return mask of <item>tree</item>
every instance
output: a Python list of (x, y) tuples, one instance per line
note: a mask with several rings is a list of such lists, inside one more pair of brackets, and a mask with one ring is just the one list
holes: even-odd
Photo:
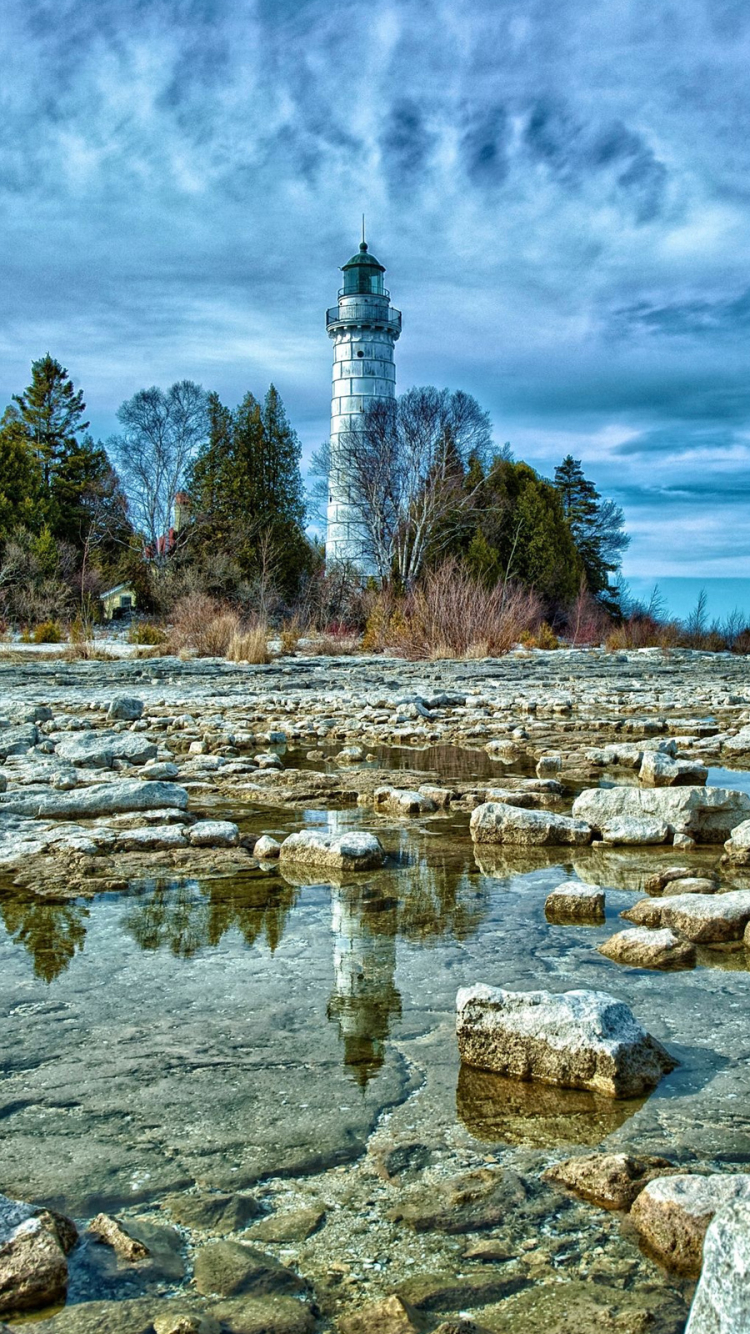
[(461, 518), (475, 503), (485, 476), (480, 465), (476, 485), (465, 485), (472, 463), (485, 463), (491, 448), (491, 421), (473, 397), (461, 391), (414, 388), (395, 400), (375, 400), (362, 415), (362, 422), (338, 440), (328, 464), (331, 475), (345, 478), (362, 563), (373, 567), (382, 581), (395, 577), (405, 588), (413, 585), (430, 553), (435, 554), (449, 545)]
[(82, 391), (76, 391), (66, 369), (48, 354), (32, 363), (32, 382), (22, 394), (14, 397), (26, 435), (42, 466), (45, 490), (49, 493), (56, 470), (68, 454), (78, 446), (78, 435), (88, 429), (89, 422), (83, 420), (86, 408)]
[(198, 448), (205, 440), (209, 425), (206, 394), (200, 386), (189, 380), (174, 383), (166, 392), (155, 386), (140, 391), (120, 406), (117, 416), (124, 430), (109, 443), (118, 460), (134, 523), (142, 534), (145, 544), (157, 560), (163, 561), (168, 554), (168, 545), (160, 540), (168, 535), (173, 525), (175, 496), (184, 484), (187, 471)]
[(623, 527), (624, 519), (622, 509), (611, 500), (603, 500), (593, 483), (585, 478), (580, 462), (568, 454), (555, 471), (554, 483), (560, 495), (566, 519), (583, 564), (589, 589), (608, 609), (617, 610), (617, 590), (610, 585), (609, 576), (617, 572), (621, 563), (621, 557), (630, 540)]
[(16, 528), (22, 527), (34, 530), (39, 528), (44, 518), (44, 497), (42, 468), (38, 457), (30, 445), (25, 427), (16, 408), (8, 407), (0, 421), (0, 543), (4, 543)]

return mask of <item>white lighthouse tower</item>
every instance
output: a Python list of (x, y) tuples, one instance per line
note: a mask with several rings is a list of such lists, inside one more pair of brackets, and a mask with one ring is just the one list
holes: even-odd
[(327, 311), (326, 326), (334, 345), (331, 418), (330, 463), (327, 515), (326, 556), (328, 562), (349, 562), (366, 574), (371, 568), (364, 525), (348, 474), (347, 459), (350, 455), (352, 434), (366, 409), (375, 399), (393, 398), (395, 394), (394, 346), (401, 332), (401, 313), (390, 305), (389, 293), (383, 285), (384, 267), (369, 253), (364, 234), (358, 253), (343, 266), (344, 284), (338, 295), (338, 304)]

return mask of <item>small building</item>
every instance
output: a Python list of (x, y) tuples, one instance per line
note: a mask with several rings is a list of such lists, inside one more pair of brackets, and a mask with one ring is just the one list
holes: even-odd
[(129, 583), (121, 583), (100, 595), (104, 621), (110, 621), (129, 615), (136, 607), (136, 594), (134, 588)]

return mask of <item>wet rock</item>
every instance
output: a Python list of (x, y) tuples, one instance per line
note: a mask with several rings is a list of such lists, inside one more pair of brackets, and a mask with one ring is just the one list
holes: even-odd
[(713, 880), (701, 877), (686, 877), (680, 880), (671, 882), (664, 887), (663, 893), (664, 897), (672, 897), (684, 894), (712, 894), (717, 892), (717, 887)]
[(614, 1097), (633, 1097), (656, 1085), (677, 1063), (662, 1046), (644, 1030), (624, 1003), (602, 992), (574, 991), (558, 994), (544, 991), (512, 992), (481, 985), (459, 990), (456, 998), (458, 1047), (462, 1060), (479, 1068), (522, 1079), (533, 1079), (565, 1087), (588, 1089)]
[(430, 1164), (433, 1155), (426, 1144), (414, 1142), (372, 1151), (376, 1169), (386, 1181), (403, 1178), (418, 1177)]
[(449, 1311), (460, 1310), (504, 1299), (528, 1285), (529, 1280), (518, 1275), (504, 1275), (502, 1271), (480, 1271), (471, 1276), (458, 1277), (454, 1271), (439, 1271), (414, 1275), (398, 1286), (397, 1294), (406, 1304), (420, 1311)]
[(145, 784), (136, 778), (99, 783), (67, 792), (21, 789), (0, 794), (0, 815), (8, 814), (53, 819), (72, 819), (102, 816), (135, 811), (151, 810), (167, 807), (185, 810), (188, 804), (188, 793), (184, 788), (172, 783), (150, 782)]
[(720, 1210), (709, 1225), (704, 1241), (702, 1271), (685, 1334), (746, 1334), (750, 1327), (750, 1204), (743, 1201), (728, 1205)]
[(640, 1105), (640, 1100), (615, 1099), (578, 1088), (563, 1088), (535, 1081), (505, 1077), (461, 1063), (456, 1093), (456, 1108), (460, 1119), (474, 1137), (492, 1144), (527, 1145), (548, 1148), (564, 1144), (595, 1145), (621, 1127)]
[(143, 701), (137, 697), (117, 696), (112, 699), (106, 715), (112, 720), (135, 721), (141, 718), (144, 710)]
[(604, 842), (611, 845), (642, 846), (661, 845), (667, 840), (670, 830), (666, 822), (655, 818), (637, 818), (630, 815), (609, 820), (601, 826), (601, 836)]
[(34, 1334), (153, 1334), (155, 1310), (167, 1304), (150, 1298), (118, 1301), (90, 1301), (72, 1304), (53, 1317), (34, 1324)]
[(160, 827), (149, 825), (134, 828), (120, 834), (117, 839), (117, 851), (161, 851), (187, 847), (188, 843), (182, 826), (177, 824), (171, 824)]
[(262, 1215), (262, 1206), (252, 1195), (222, 1193), (204, 1194), (185, 1193), (166, 1197), (164, 1204), (175, 1221), (183, 1226), (224, 1234), (244, 1228), (248, 1223)]
[(644, 887), (645, 892), (651, 894), (660, 894), (669, 883), (692, 876), (690, 868), (677, 866), (665, 869), (650, 876), (645, 880)]
[(521, 1177), (511, 1170), (497, 1170), (482, 1169), (459, 1176), (445, 1183), (433, 1183), (407, 1191), (398, 1205), (391, 1210), (389, 1216), (396, 1220), (402, 1220), (416, 1232), (437, 1231), (456, 1234), (493, 1227), (507, 1220), (508, 1214), (527, 1200), (527, 1189)]
[(612, 1283), (557, 1279), (545, 1284), (536, 1284), (481, 1313), (494, 1334), (647, 1334), (683, 1334), (688, 1308), (679, 1294), (658, 1284), (640, 1283), (629, 1289)]
[(56, 742), (56, 757), (81, 768), (92, 768), (111, 769), (117, 760), (124, 760), (133, 765), (143, 765), (157, 758), (157, 746), (142, 733), (95, 732), (95, 731), (62, 735)]
[(676, 760), (658, 751), (645, 751), (639, 772), (639, 778), (642, 783), (655, 787), (666, 787), (698, 785), (705, 785), (708, 775), (708, 769), (697, 761), (689, 760)]
[(713, 944), (741, 940), (746, 926), (750, 920), (750, 891), (738, 890), (720, 894), (676, 896), (662, 899), (660, 920), (662, 925), (669, 926), (685, 939), (696, 943)]
[(373, 834), (353, 832), (337, 837), (311, 831), (302, 831), (287, 837), (281, 844), (279, 855), (281, 862), (288, 861), (324, 869), (367, 870), (380, 867), (385, 859), (385, 853), (379, 839)]
[(704, 1239), (709, 1224), (716, 1213), (725, 1206), (735, 1202), (750, 1204), (750, 1174), (712, 1174), (704, 1176), (684, 1174), (660, 1178), (649, 1183), (639, 1195), (632, 1208), (630, 1218), (647, 1248), (666, 1268), (689, 1275), (700, 1274)]
[(577, 881), (567, 881), (560, 885), (548, 895), (545, 904), (545, 914), (548, 920), (556, 922), (561, 921), (573, 922), (580, 921), (599, 922), (605, 919), (605, 892), (597, 885), (587, 885)]
[(221, 1334), (221, 1327), (218, 1321), (209, 1315), (197, 1313), (171, 1312), (156, 1316), (153, 1322), (154, 1334)]
[(536, 773), (539, 778), (553, 778), (561, 773), (563, 765), (562, 756), (558, 753), (548, 753), (541, 756), (537, 762), (536, 767)]
[(68, 1281), (68, 1270), (64, 1240), (70, 1237), (70, 1228), (75, 1233), (75, 1226), (68, 1220), (19, 1201), (0, 1196), (0, 1315), (9, 1313), (38, 1309), (64, 1299)]
[(231, 847), (238, 845), (240, 836), (238, 827), (234, 822), (223, 820), (199, 820), (190, 828), (188, 836), (191, 845), (199, 847)]
[(221, 1297), (248, 1295), (258, 1296), (307, 1292), (307, 1284), (292, 1271), (273, 1257), (251, 1246), (231, 1241), (217, 1241), (205, 1245), (198, 1251), (195, 1262), (195, 1284), (198, 1291), (205, 1295), (214, 1294)]
[(151, 1252), (144, 1243), (132, 1236), (118, 1220), (101, 1212), (90, 1223), (87, 1230), (96, 1241), (111, 1246), (118, 1258), (131, 1262), (137, 1262), (148, 1258)]
[(667, 1159), (656, 1157), (633, 1157), (629, 1155), (597, 1153), (570, 1158), (556, 1164), (543, 1174), (544, 1181), (561, 1185), (575, 1194), (606, 1209), (627, 1211), (643, 1188), (652, 1180), (672, 1170), (672, 1165)]
[(381, 1301), (367, 1304), (360, 1310), (351, 1315), (340, 1317), (335, 1326), (339, 1334), (414, 1334), (425, 1329), (425, 1323), (411, 1306), (394, 1294)]
[(280, 843), (269, 835), (262, 835), (256, 842), (253, 848), (253, 855), (257, 858), (263, 860), (271, 860), (279, 857), (280, 847)]
[(681, 939), (668, 927), (657, 930), (637, 927), (619, 932), (598, 947), (598, 952), (610, 959), (625, 966), (664, 969), (692, 967), (696, 961), (695, 945)]
[(425, 792), (398, 789), (390, 787), (382, 787), (375, 790), (373, 794), (373, 806), (377, 812), (406, 816), (414, 816), (434, 812), (437, 808), (435, 803)]
[(324, 1210), (315, 1207), (276, 1214), (262, 1220), (253, 1227), (250, 1233), (251, 1240), (261, 1240), (281, 1243), (290, 1242), (299, 1242), (305, 1240), (318, 1230), (324, 1222), (326, 1216)]
[(309, 1308), (297, 1299), (290, 1297), (245, 1298), (224, 1301), (211, 1307), (211, 1314), (220, 1321), (227, 1334), (311, 1334), (317, 1325)]
[(573, 803), (573, 816), (587, 822), (597, 831), (616, 820), (652, 818), (667, 824), (670, 833), (686, 833), (701, 843), (723, 843), (742, 820), (750, 818), (750, 796), (740, 792), (719, 788), (685, 787), (653, 790), (623, 787), (597, 788), (584, 790)]
[(156, 761), (145, 764), (139, 773), (139, 777), (144, 781), (171, 781), (177, 779), (179, 775), (179, 769), (178, 765), (170, 761)]
[(485, 1263), (503, 1263), (516, 1258), (517, 1248), (506, 1242), (493, 1238), (488, 1238), (470, 1244), (461, 1255), (464, 1260)]
[(473, 840), (477, 843), (527, 845), (583, 845), (591, 842), (591, 830), (586, 822), (547, 811), (525, 810), (502, 803), (489, 802), (479, 806), (471, 814), (470, 829)]
[(750, 865), (750, 819), (744, 821), (733, 829), (730, 836), (724, 845), (726, 857), (735, 864), (741, 866)]

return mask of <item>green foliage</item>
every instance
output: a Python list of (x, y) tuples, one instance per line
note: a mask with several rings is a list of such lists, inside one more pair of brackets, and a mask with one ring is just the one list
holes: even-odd
[(583, 565), (589, 590), (613, 613), (619, 610), (617, 591), (610, 585), (609, 576), (616, 573), (620, 566), (622, 553), (630, 541), (624, 531), (622, 510), (612, 500), (603, 500), (593, 483), (585, 478), (580, 461), (568, 455), (556, 469), (554, 483), (561, 497), (564, 514)]
[(33, 529), (41, 522), (43, 514), (43, 475), (39, 460), (30, 444), (24, 425), (16, 408), (8, 407), (0, 421), (0, 542), (4, 543), (16, 527), (21, 526)]
[(49, 492), (53, 475), (68, 452), (76, 447), (78, 434), (87, 429), (89, 423), (83, 420), (85, 409), (82, 391), (76, 391), (66, 369), (48, 354), (32, 363), (32, 382), (22, 394), (14, 397), (27, 437), (42, 465), (45, 489)]
[(298, 438), (290, 426), (278, 392), (271, 386), (262, 405), (249, 392), (234, 412), (221, 403), (216, 393), (208, 396), (209, 440), (191, 468), (188, 487), (196, 523), (195, 546), (233, 554), (243, 575), (272, 580), (287, 597), (294, 593), (310, 561), (309, 545), (303, 532), (304, 508), (299, 462), (300, 450)]

